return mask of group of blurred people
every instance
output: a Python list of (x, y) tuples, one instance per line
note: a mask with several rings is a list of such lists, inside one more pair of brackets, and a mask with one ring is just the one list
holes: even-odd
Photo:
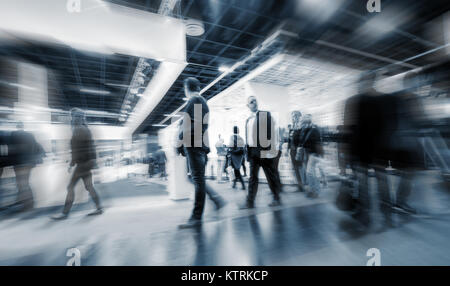
[[(98, 194), (94, 187), (92, 177), (92, 169), (96, 168), (96, 151), (92, 135), (87, 125), (85, 118), (85, 114), (81, 109), (75, 108), (71, 110), (72, 137), (70, 142), (71, 150), (71, 159), (68, 171), (72, 175), (67, 188), (67, 193), (65, 203), (61, 214), (52, 217), (53, 219), (58, 220), (67, 218), (69, 214), (75, 198), (74, 188), (78, 181), (82, 179), (86, 189), (88, 191), (96, 206), (96, 210), (89, 215), (101, 214), (103, 211)], [(34, 205), (34, 196), (29, 182), (32, 169), (38, 164), (42, 163), (45, 156), (45, 151), (30, 132), (25, 131), (23, 123), (19, 122), (16, 131), (11, 132), (7, 140), (2, 139), (7, 145), (7, 151), (2, 154), (0, 173), (0, 178), (4, 167), (13, 166), (15, 174), (15, 179), (17, 187), (17, 197), (16, 202), (7, 206), (19, 208), (19, 211), (27, 211), (33, 209)]]
[(16, 126), (17, 130), (7, 135), (3, 133), (2, 144), (5, 147), (1, 157), (0, 174), (0, 179), (2, 176), (4, 167), (13, 166), (17, 188), (17, 196), (15, 202), (11, 205), (18, 207), (19, 211), (28, 211), (34, 207), (34, 198), (32, 190), (29, 183), (31, 171), (36, 165), (42, 163), (45, 155), (44, 150), (32, 134), (24, 130), (24, 125), (22, 122), (18, 122)]
[[(400, 91), (390, 94), (381, 93), (375, 89), (374, 85), (378, 78), (378, 72), (365, 72), (358, 82), (359, 92), (346, 101), (344, 113), (344, 124), (338, 127), (339, 136), (337, 141), (338, 157), (341, 179), (350, 178), (355, 181), (357, 202), (352, 216), (367, 226), (371, 223), (369, 185), (369, 176), (373, 170), (376, 179), (380, 205), (380, 209), (384, 216), (385, 225), (392, 226), (392, 212), (400, 212), (414, 215), (417, 211), (409, 205), (408, 200), (412, 187), (415, 172), (424, 166), (423, 145), (419, 140), (421, 129), (425, 116), (420, 98), (414, 93), (422, 83), (419, 76), (413, 72), (404, 76), (404, 88)], [(239, 208), (253, 208), (258, 188), (258, 174), (261, 167), (264, 171), (268, 185), (273, 195), (273, 201), (270, 206), (281, 205), (280, 193), (282, 189), (278, 167), (278, 163), (281, 156), (279, 133), (275, 127), (275, 123), (269, 111), (260, 110), (255, 95), (247, 98), (247, 105), (251, 114), (245, 123), (244, 139), (240, 136), (238, 126), (233, 126), (233, 134), (226, 145), (220, 135), (216, 146), (218, 157), (218, 180), (229, 166), (232, 170), (232, 188), (239, 182), (245, 191), (246, 187), (240, 171), (246, 159), (250, 167), (246, 202)], [(196, 192), (194, 209), (190, 219), (183, 227), (198, 225), (201, 221), (206, 193), (215, 203), (218, 210), (226, 203), (205, 181), (205, 167), (210, 149), (207, 135), (209, 110), (206, 101), (200, 94), (200, 82), (193, 77), (185, 80), (185, 93), (188, 99), (178, 137), (180, 143), (179, 152), (186, 155)], [(293, 111), (291, 115), (292, 123), (289, 128), (289, 135), (287, 139), (288, 149), (299, 191), (312, 198), (317, 197), (327, 182), (324, 166), (324, 150), (320, 128), (313, 123), (311, 114), (302, 115), (301, 111)], [(387, 175), (387, 170), (395, 169), (400, 179), (400, 183), (394, 200), (390, 196)], [(195, 118), (194, 110), (196, 105), (201, 107), (202, 117)], [(197, 135), (194, 130), (202, 130)], [(351, 169), (351, 175), (346, 171)]]
[[(338, 159), (341, 177), (349, 177), (348, 168), (357, 184), (357, 203), (353, 216), (365, 225), (369, 225), (371, 221), (370, 209), (369, 176), (373, 169), (375, 176), (381, 211), (386, 225), (392, 226), (392, 212), (416, 213), (415, 209), (408, 204), (415, 172), (424, 167), (423, 148), (419, 140), (421, 127), (425, 117), (420, 99), (415, 93), (421, 83), (417, 74), (411, 73), (405, 76), (402, 91), (390, 94), (382, 94), (373, 87), (378, 77), (376, 72), (365, 72), (359, 80), (359, 92), (346, 101), (344, 113), (344, 124), (339, 126)], [(254, 208), (259, 182), (259, 169), (263, 169), (273, 200), (268, 206), (280, 206), (282, 187), (278, 166), (281, 155), (281, 143), (286, 142), (299, 192), (305, 192), (308, 197), (316, 198), (327, 183), (323, 162), (324, 152), (320, 129), (313, 123), (311, 115), (295, 111), (291, 113), (291, 123), (286, 140), (281, 139), (270, 111), (260, 110), (255, 96), (249, 96), (246, 102), (251, 114), (245, 122), (244, 139), (240, 134), (239, 128), (235, 126), (227, 144), (220, 136), (215, 146), (219, 157), (217, 173), (219, 181), (225, 173), (232, 178), (232, 189), (240, 182), (242, 190), (247, 190), (247, 197), (241, 209)], [(200, 94), (200, 82), (194, 78), (187, 78), (184, 83), (185, 94), (188, 99), (179, 128), (177, 152), (187, 158), (191, 181), (195, 187), (195, 199), (192, 214), (188, 222), (179, 227), (191, 227), (201, 223), (206, 195), (215, 203), (216, 209), (220, 209), (226, 205), (226, 201), (205, 182), (205, 170), (210, 148), (207, 134), (209, 110), (207, 102)], [(92, 181), (92, 169), (96, 168), (96, 153), (93, 140), (82, 110), (75, 108), (71, 111), (72, 136), (71, 143), (72, 158), (69, 171), (75, 167), (67, 189), (67, 195), (62, 213), (52, 218), (58, 220), (67, 218), (74, 201), (74, 187), (81, 178), (97, 208), (91, 215), (101, 214), (103, 209)], [(45, 152), (31, 134), (23, 130), (23, 124), (19, 123), (17, 131), (11, 133), (8, 152), (15, 170), (18, 193), (17, 202), (25, 210), (33, 208), (34, 201), (29, 182), (31, 168), (42, 162)], [(160, 146), (148, 162), (150, 176), (154, 173), (153, 168), (157, 166), (163, 178), (167, 177), (165, 165), (167, 158)], [(394, 168), (400, 178), (400, 183), (394, 200), (390, 197), (386, 167)], [(249, 163), (249, 179), (247, 188), (240, 170), (244, 167), (244, 178), (246, 174), (245, 161)], [(3, 168), (7, 165), (2, 157), (1, 175)]]
[[(247, 106), (251, 113), (245, 124), (245, 140), (240, 136), (238, 127), (233, 127), (233, 134), (227, 147), (221, 139), (216, 146), (219, 156), (227, 157), (234, 174), (234, 187), (239, 180), (244, 190), (245, 186), (240, 170), (245, 156), (250, 165), (248, 189), (246, 200), (240, 209), (253, 208), (258, 188), (259, 179), (258, 174), (261, 167), (266, 175), (269, 187), (273, 195), (273, 200), (268, 206), (281, 206), (280, 194), (282, 187), (278, 170), (278, 163), (280, 156), (278, 133), (275, 129), (275, 123), (269, 111), (259, 110), (256, 96), (250, 96), (247, 100)], [(184, 224), (180, 225), (181, 228), (193, 227), (201, 224), (206, 194), (214, 203), (217, 210), (223, 208), (227, 202), (205, 181), (205, 169), (207, 161), (207, 155), (210, 151), (207, 133), (209, 122), (209, 109), (205, 98), (200, 95), (200, 82), (195, 78), (190, 77), (185, 80), (184, 84), (185, 94), (188, 100), (183, 112), (183, 118), (179, 125), (177, 148), (178, 153), (184, 155), (187, 159), (191, 176), (195, 189), (195, 196), (194, 207), (190, 219)], [(220, 163), (218, 169), (218, 175), (222, 173), (222, 164)]]

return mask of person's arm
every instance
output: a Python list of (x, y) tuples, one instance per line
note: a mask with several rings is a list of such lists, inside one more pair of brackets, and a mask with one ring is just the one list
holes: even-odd
[(194, 111), (194, 103), (192, 99), (193, 98), (189, 99), (183, 111), (182, 124), (181, 122), (180, 129), (179, 138), (183, 143), (187, 143), (188, 138), (189, 136), (190, 139), (192, 126), (191, 127), (192, 122), (192, 118)]
[(75, 129), (70, 142), (71, 156), (70, 167), (73, 167), (78, 160), (78, 145), (76, 141), (77, 137), (76, 131)]

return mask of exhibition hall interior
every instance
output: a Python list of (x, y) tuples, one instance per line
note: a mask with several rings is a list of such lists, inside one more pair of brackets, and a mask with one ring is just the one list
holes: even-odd
[(450, 1), (359, 0), (1, 0), (0, 9), (0, 266), (48, 265), (125, 266), (283, 266), (450, 265), (450, 57)]

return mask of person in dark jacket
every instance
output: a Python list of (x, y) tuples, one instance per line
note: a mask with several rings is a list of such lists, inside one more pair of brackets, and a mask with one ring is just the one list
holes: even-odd
[(190, 77), (184, 80), (185, 93), (188, 100), (183, 113), (184, 114), (180, 128), (178, 145), (185, 147), (183, 152), (186, 156), (195, 190), (195, 198), (194, 207), (190, 219), (184, 224), (179, 225), (179, 228), (188, 228), (195, 227), (201, 224), (204, 209), (206, 193), (214, 203), (217, 210), (222, 208), (226, 204), (222, 197), (213, 190), (205, 181), (205, 170), (207, 162), (207, 155), (210, 151), (207, 129), (208, 129), (208, 117), (209, 110), (206, 99), (199, 94), (200, 90), (200, 82), (195, 78)]
[(230, 139), (228, 146), (228, 150), (230, 161), (229, 159), (230, 164), (234, 171), (235, 177), (233, 183), (232, 188), (235, 188), (237, 180), (241, 181), (242, 186), (242, 190), (245, 190), (245, 184), (241, 175), (240, 170), (244, 160), (244, 149), (245, 143), (241, 136), (239, 136), (239, 129), (236, 125), (233, 128), (233, 134)]
[(421, 100), (415, 93), (416, 89), (420, 87), (421, 82), (420, 77), (417, 73), (411, 72), (405, 76), (403, 83), (404, 87), (403, 91), (390, 95), (396, 99), (395, 120), (395, 124), (393, 127), (392, 137), (389, 142), (391, 153), (390, 159), (394, 168), (398, 170), (400, 179), (399, 186), (396, 193), (396, 201), (393, 207), (394, 210), (410, 214), (415, 214), (416, 210), (407, 203), (408, 199), (412, 189), (412, 181), (416, 171), (424, 167), (423, 150), (418, 138), (418, 132), (421, 128), (422, 123), (425, 118), (425, 114)]
[(368, 171), (371, 167), (375, 170), (379, 199), (381, 213), (383, 214), (385, 226), (392, 226), (392, 207), (387, 180), (387, 175), (385, 172), (390, 155), (389, 143), (392, 136), (392, 126), (395, 126), (395, 98), (389, 95), (379, 93), (374, 89), (374, 85), (377, 75), (373, 72), (364, 72), (359, 80), (359, 94), (351, 97), (346, 101), (344, 116), (344, 127), (348, 134), (348, 147), (349, 153), (345, 156), (356, 175), (358, 182), (359, 203), (358, 208), (353, 216), (364, 225), (368, 226), (370, 223), (370, 203), (368, 177)]
[(258, 175), (261, 167), (265, 173), (268, 184), (273, 196), (273, 201), (268, 205), (273, 207), (282, 205), (280, 195), (282, 188), (279, 172), (277, 167), (279, 155), (279, 134), (276, 128), (275, 122), (270, 112), (259, 110), (256, 97), (252, 95), (247, 98), (247, 105), (252, 114), (247, 118), (245, 127), (246, 149), (246, 155), (250, 165), (250, 174), (247, 199), (244, 205), (240, 206), (241, 209), (245, 209), (254, 208), (254, 202), (257, 194), (259, 181)]
[(160, 172), (160, 177), (165, 180), (167, 180), (166, 167), (167, 158), (165, 154), (165, 153), (161, 147), (162, 146), (158, 146), (158, 150), (155, 153), (155, 158), (157, 165), (158, 163), (158, 168)]
[(29, 180), (32, 168), (36, 166), (37, 163), (42, 163), (42, 157), (44, 156), (44, 152), (41, 146), (36, 142), (35, 138), (31, 133), (24, 131), (24, 126), (22, 122), (20, 122), (16, 125), (18, 130), (11, 133), (10, 143), (15, 175), (16, 175), (16, 182), (18, 190), (18, 196), (15, 204), (22, 205), (22, 210), (25, 211), (33, 208), (34, 202), (33, 193), (29, 184)]
[(321, 144), (321, 140), (320, 133), (318, 129), (312, 122), (312, 118), (310, 114), (308, 114), (303, 116), (302, 120), (302, 124), (300, 136), (300, 146), (304, 148), (306, 156), (304, 160), (306, 166), (305, 168), (308, 185), (306, 188), (307, 196), (312, 197), (317, 197), (320, 191), (320, 179), (319, 181), (320, 171), (321, 158), (323, 155), (323, 148)]
[(61, 215), (53, 217), (52, 218), (56, 220), (66, 219), (68, 216), (74, 201), (74, 188), (79, 179), (83, 180), (86, 190), (88, 191), (96, 206), (96, 210), (88, 215), (95, 215), (102, 214), (103, 210), (101, 206), (99, 197), (93, 185), (92, 178), (92, 174), (91, 170), (96, 166), (96, 152), (91, 133), (85, 121), (85, 117), (84, 113), (81, 109), (75, 108), (71, 110), (72, 128), (72, 132), (73, 132), (71, 141), (72, 159), (70, 164), (69, 171), (76, 165), (69, 184), (66, 191), (68, 191), (63, 211)]

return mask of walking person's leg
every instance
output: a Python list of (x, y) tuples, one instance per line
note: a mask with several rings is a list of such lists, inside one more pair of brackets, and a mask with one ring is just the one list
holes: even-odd
[(356, 177), (358, 188), (358, 201), (359, 203), (353, 217), (359, 221), (367, 227), (370, 223), (370, 214), (369, 216), (370, 208), (370, 198), (369, 194), (368, 175), (368, 166), (354, 165), (354, 170)]
[(281, 191), (281, 183), (277, 166), (278, 161), (274, 158), (275, 159), (261, 159), (261, 165), (265, 174), (269, 187), (273, 195), (273, 199), (274, 201), (269, 205), (272, 206), (279, 205), (280, 203), (280, 197), (279, 195)]
[(203, 165), (203, 169), (202, 173), (203, 177), (203, 181), (205, 182), (205, 191), (209, 198), (212, 200), (216, 207), (216, 210), (218, 210), (224, 206), (226, 204), (223, 198), (207, 183), (206, 184), (205, 173), (208, 158), (207, 157), (207, 153), (203, 151), (201, 152), (200, 152), (204, 159), (203, 160), (204, 164)]
[(86, 189), (89, 193), (96, 206), (96, 211), (90, 214), (101, 214), (102, 212), (102, 208), (101, 206), (99, 197), (93, 185), (92, 178), (92, 174), (90, 171), (86, 171), (86, 172), (82, 177), (84, 184)]
[(232, 188), (235, 189), (237, 180), (238, 180), (237, 171), (234, 167), (233, 169), (234, 173), (234, 177), (232, 185)]
[(307, 167), (308, 160), (309, 158), (309, 154), (305, 154), (302, 162), (299, 162), (299, 171), (303, 187), (307, 186), (309, 183), (307, 179), (306, 171)]
[(217, 161), (217, 181), (221, 181), (222, 180), (223, 168), (223, 161), (221, 157), (222, 156), (218, 156)]
[(317, 161), (317, 166), (319, 173), (321, 179), (320, 181), (323, 185), (325, 188), (328, 184), (325, 172), (324, 173), (323, 162), (323, 158), (317, 158), (318, 162)]
[(235, 177), (235, 183), (238, 179), (240, 181), (242, 185), (242, 189), (245, 190), (245, 184), (239, 169), (234, 169)]
[(194, 207), (192, 212), (191, 219), (196, 220), (201, 220), (204, 208), (206, 192), (206, 187), (204, 175), (205, 169), (205, 159), (204, 152), (197, 150), (193, 148), (186, 148), (186, 153), (191, 173), (192, 181), (194, 185), (195, 191), (195, 196)]
[(18, 192), (17, 193), (16, 203), (18, 204), (22, 204), (24, 202), (25, 198), (25, 190), (24, 178), (23, 173), (24, 175), (23, 168), (20, 166), (14, 166), (14, 169), (16, 184)]
[(412, 181), (413, 177), (413, 171), (409, 170), (399, 170), (400, 174), (400, 180), (398, 188), (396, 195), (396, 201), (395, 206), (396, 210), (400, 210), (407, 213), (411, 214), (415, 214), (416, 210), (414, 208), (410, 207), (408, 203), (407, 202), (409, 197), (412, 190), (413, 185)]
[(58, 220), (67, 218), (68, 215), (70, 211), (74, 201), (74, 188), (76, 184), (81, 177), (81, 174), (78, 166), (77, 166), (74, 171), (71, 177), (69, 184), (67, 188), (67, 193), (65, 202), (63, 210), (61, 215), (59, 216), (52, 217), (53, 219)]
[(260, 167), (260, 159), (258, 158), (251, 158), (249, 164), (250, 162), (250, 175), (248, 188), (248, 192), (245, 206), (241, 207), (244, 208), (252, 208), (254, 207), (254, 203), (258, 189), (258, 181), (259, 183), (258, 175)]
[(307, 194), (312, 197), (317, 197), (320, 191), (320, 183), (318, 177), (318, 165), (317, 167), (318, 161), (316, 155), (310, 154), (306, 170), (307, 175), (307, 179), (309, 183), (310, 192)]
[(23, 210), (28, 210), (33, 208), (34, 204), (34, 198), (32, 190), (29, 183), (32, 167), (30, 166), (25, 166), (23, 169), (23, 180), (24, 188), (23, 192), (24, 192)]
[(296, 151), (292, 150), (290, 152), (290, 156), (292, 164), (292, 166), (294, 170), (294, 174), (298, 185), (299, 191), (303, 191), (303, 184), (302, 179), (300, 173), (300, 166), (299, 162), (295, 160), (296, 155)]
[(384, 223), (388, 226), (392, 226), (392, 205), (387, 176), (386, 172), (383, 167), (376, 167), (375, 170), (375, 175), (377, 180), (377, 184), (379, 200), (379, 206), (380, 210), (383, 215), (385, 220)]

